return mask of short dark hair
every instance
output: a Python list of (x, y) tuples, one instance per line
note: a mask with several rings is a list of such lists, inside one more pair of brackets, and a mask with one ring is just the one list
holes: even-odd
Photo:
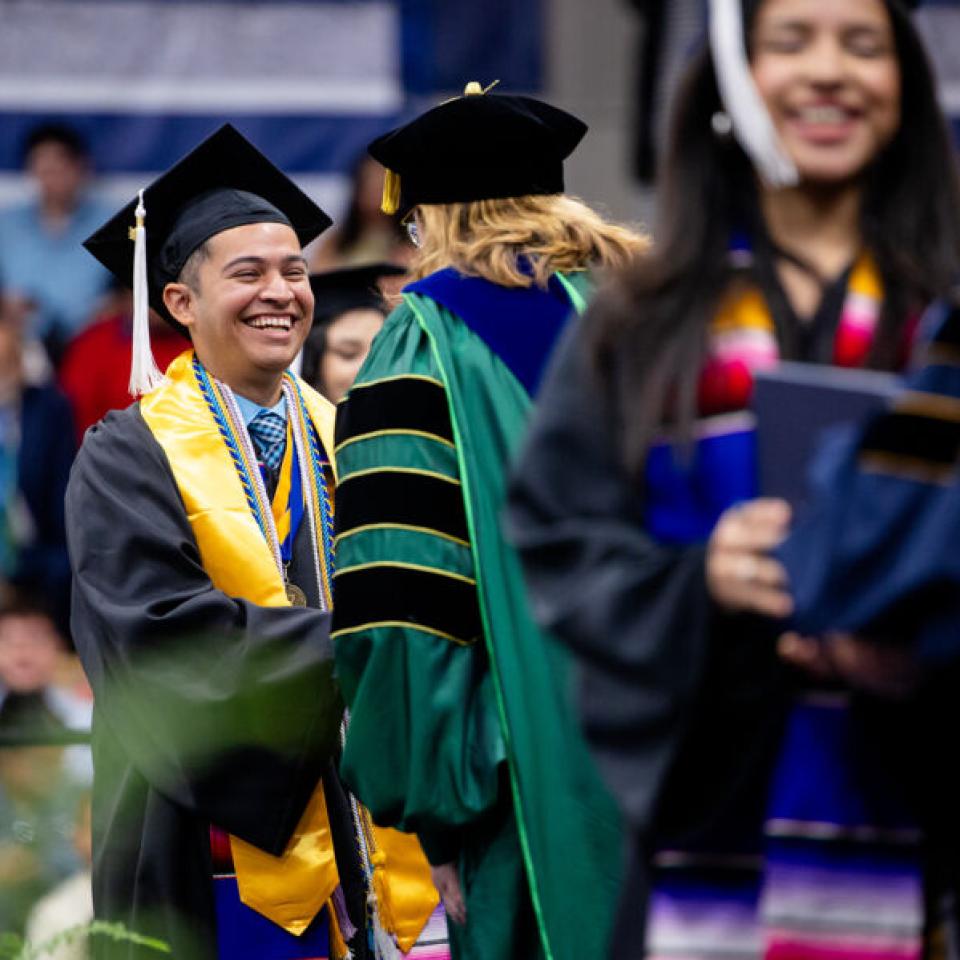
[(33, 127), (27, 134), (23, 141), (21, 149), (21, 165), (25, 165), (35, 148), (43, 144), (52, 143), (60, 145), (65, 150), (77, 161), (87, 161), (90, 156), (89, 144), (77, 129), (65, 123), (57, 122), (46, 122)]
[(185, 284), (195, 292), (199, 292), (199, 270), (202, 263), (210, 257), (209, 242), (205, 240), (190, 254), (180, 271), (177, 281)]
[(49, 605), (45, 600), (40, 592), (27, 586), (18, 585), (9, 589), (0, 606), (0, 622), (9, 617), (41, 617), (53, 622), (54, 619)]

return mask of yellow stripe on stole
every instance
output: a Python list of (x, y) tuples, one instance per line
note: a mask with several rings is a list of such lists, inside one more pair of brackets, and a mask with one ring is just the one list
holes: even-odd
[(867, 252), (863, 252), (858, 258), (851, 271), (848, 286), (848, 290), (878, 302), (882, 302), (884, 295), (884, 291), (881, 277), (873, 256)]
[[(744, 329), (765, 331), (774, 334), (774, 323), (768, 306), (760, 288), (739, 281), (723, 297), (718, 309), (711, 322), (711, 333), (717, 335)], [(873, 256), (865, 250), (858, 257), (851, 270), (847, 291), (881, 303), (884, 296), (882, 279)]]
[(192, 367), (193, 351), (186, 351), (170, 365), (166, 384), (140, 400), (141, 415), (166, 455), (187, 511), (187, 517), (197, 541), (203, 566), (215, 586), (229, 596), (240, 597), (261, 606), (283, 606), (288, 604), (282, 579), (270, 549), (250, 509), (239, 477), (214, 419), (196, 383)]
[(762, 330), (773, 334), (774, 326), (767, 304), (760, 290), (755, 287), (738, 286), (723, 297), (711, 324), (711, 333), (717, 335), (736, 330), (747, 329)]

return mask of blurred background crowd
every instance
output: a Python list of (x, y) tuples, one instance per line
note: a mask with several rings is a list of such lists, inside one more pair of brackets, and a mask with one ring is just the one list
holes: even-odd
[[(404, 228), (379, 210), (384, 170), (364, 154), (365, 143), (418, 111), (462, 90), (466, 80), (499, 81), (502, 92), (532, 93), (578, 114), (591, 125), (585, 143), (569, 164), (567, 188), (621, 221), (652, 223), (656, 205), (658, 153), (677, 76), (705, 31), (705, 0), (243, 0), (239, 2), (133, 0), (0, 0), (0, 677), (0, 930), (40, 938), (89, 914), (89, 753), (83, 745), (92, 699), (71, 651), (63, 497), (72, 460), (87, 427), (127, 402), (131, 299), (80, 245), (125, 200), (225, 120), (235, 124), (334, 216), (335, 226), (308, 252), (314, 272), (387, 263), (403, 268), (412, 253)], [(349, 384), (384, 316), (382, 304), (360, 300), (345, 307), (353, 316), (326, 313), (315, 331), (303, 372), (334, 401)], [(960, 1), (928, 0), (916, 17), (937, 71), (941, 103), (960, 130)], [(158, 320), (152, 346), (162, 369), (186, 344)], [(402, 285), (402, 269), (384, 285), (388, 295)]]

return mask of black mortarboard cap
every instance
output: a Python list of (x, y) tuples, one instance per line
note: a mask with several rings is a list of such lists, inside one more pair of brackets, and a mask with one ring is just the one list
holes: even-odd
[(314, 325), (323, 324), (350, 310), (368, 308), (387, 310), (378, 282), (381, 278), (401, 276), (407, 272), (404, 267), (388, 263), (377, 263), (361, 266), (339, 269), (310, 275), (310, 282), (315, 298)]
[(369, 153), (387, 169), (383, 210), (388, 213), (422, 204), (439, 204), (532, 195), (554, 194), (564, 192), (563, 163), (586, 133), (587, 125), (567, 112), (530, 97), (485, 94), (476, 82), (467, 85), (464, 96), (445, 102), (369, 144)]
[[(280, 222), (291, 226), (304, 246), (331, 224), (329, 216), (289, 178), (232, 126), (225, 124), (142, 191), (146, 217), (146, 252), (150, 305), (169, 322), (180, 329), (163, 305), (162, 292), (165, 285), (176, 280), (189, 255), (207, 240), (226, 229), (258, 222)], [(128, 287), (133, 283), (134, 247), (129, 231), (135, 226), (138, 199), (134, 199), (83, 243), (88, 250)]]

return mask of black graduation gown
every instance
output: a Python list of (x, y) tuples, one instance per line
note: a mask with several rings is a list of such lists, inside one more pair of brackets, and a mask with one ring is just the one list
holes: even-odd
[(520, 552), (537, 620), (576, 652), (580, 669), (579, 705), (584, 731), (627, 822), (628, 869), (614, 943), (617, 957), (644, 956), (645, 905), (650, 879), (648, 860), (654, 842), (687, 849), (710, 845), (712, 837), (758, 838), (763, 814), (763, 785), (772, 763), (786, 705), (786, 673), (776, 659), (773, 626), (755, 617), (724, 615), (709, 598), (705, 581), (705, 548), (660, 546), (645, 532), (641, 483), (624, 468), (617, 443), (617, 411), (590, 368), (581, 323), (571, 321), (551, 364), (512, 483), (508, 516), (510, 535)]
[[(68, 539), (74, 575), (73, 630), (77, 648), (94, 691), (94, 900), (97, 919), (123, 922), (132, 931), (165, 939), (177, 960), (217, 957), (208, 827), (211, 822), (272, 854), (281, 854), (321, 775), (339, 789), (330, 759), (336, 749), (342, 704), (334, 678), (328, 614), (312, 608), (266, 608), (219, 593), (207, 576), (167, 458), (135, 406), (109, 416), (89, 431), (72, 472), (66, 499)], [(290, 576), (317, 599), (306, 538), (300, 536)], [(126, 958), (157, 956), (131, 944), (97, 937), (93, 942), (95, 957)], [(353, 848), (342, 836), (345, 805), (338, 796), (328, 797), (337, 850)]]

